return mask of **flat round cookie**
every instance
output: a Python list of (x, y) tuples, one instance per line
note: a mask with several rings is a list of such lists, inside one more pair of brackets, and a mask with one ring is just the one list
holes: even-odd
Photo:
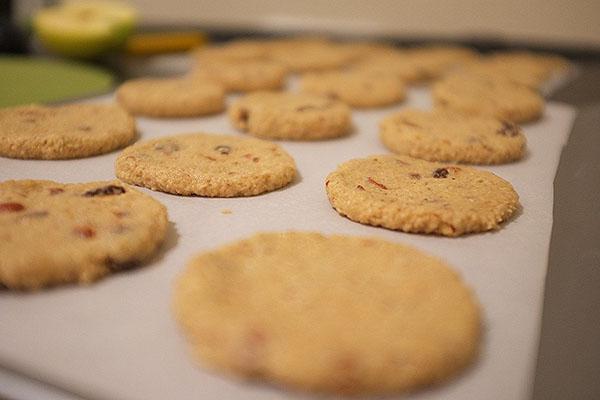
[(441, 382), (458, 373), (477, 356), (480, 338), (480, 312), (475, 298), (456, 273), (441, 261), (410, 247), (377, 239), (312, 233), (289, 232), (285, 233), (263, 233), (200, 255), (193, 259), (179, 279), (174, 294), (174, 313), (189, 341), (194, 356), (208, 367), (230, 374), (269, 381), (297, 389), (352, 394), (403, 392)]
[(544, 68), (536, 64), (526, 64), (514, 62), (496, 61), (490, 58), (487, 58), (461, 66), (460, 72), (466, 74), (470, 74), (478, 76), (487, 76), (489, 80), (499, 76), (514, 83), (523, 85), (531, 88), (537, 90), (545, 83), (549, 76)]
[(467, 167), (424, 161), (405, 156), (380, 155), (346, 161), (327, 177), (326, 189), (331, 205), (341, 214), (356, 222), (412, 233), (429, 233), (454, 237), (469, 233), (488, 231), (499, 228), (500, 223), (508, 219), (519, 207), (518, 196), (510, 183), (489, 172)]
[(497, 52), (488, 57), (491, 62), (517, 68), (521, 72), (529, 68), (539, 72), (543, 77), (544, 81), (554, 74), (563, 72), (569, 68), (569, 61), (561, 56), (547, 53), (537, 53), (525, 51), (511, 51), (507, 52)]
[(502, 121), (492, 117), (478, 116), (468, 116), (448, 110), (439, 109), (432, 111), (424, 111), (413, 109), (406, 109), (386, 117), (380, 124), (380, 138), (387, 148), (395, 153), (432, 161), (448, 161), (471, 164), (501, 164), (521, 159), (525, 152), (526, 139), (520, 127), (510, 122)]
[(410, 57), (411, 61), (420, 71), (424, 79), (435, 79), (441, 76), (448, 71), (478, 58), (478, 53), (471, 49), (465, 47), (445, 45), (434, 45), (428, 46), (416, 47), (406, 51), (407, 55)]
[(386, 42), (364, 41), (350, 41), (348, 42), (342, 42), (337, 45), (341, 47), (347, 49), (352, 52), (356, 57), (358, 61), (364, 57), (380, 56), (384, 56), (398, 52), (398, 47)]
[(278, 145), (257, 139), (215, 134), (193, 133), (164, 137), (136, 144), (125, 149), (119, 156), (116, 162), (116, 174), (119, 179), (129, 183), (164, 192), (182, 195), (196, 195), (210, 197), (230, 197), (251, 196), (275, 190), (285, 186), (294, 179), (296, 172), (294, 160)]
[(270, 48), (268, 52), (267, 57), (288, 67), (290, 71), (299, 72), (331, 70), (343, 67), (359, 56), (355, 51), (344, 46), (322, 41), (292, 41), (288, 42), (274, 43)]
[(542, 116), (544, 108), (544, 100), (537, 92), (529, 88), (498, 76), (492, 77), (484, 75), (461, 73), (450, 75), (435, 83), (432, 88), (432, 96), (436, 107), (447, 108), (470, 115), (486, 115), (518, 123), (530, 122), (538, 119)]
[(370, 72), (377, 74), (393, 74), (405, 82), (418, 83), (423, 81), (429, 78), (427, 71), (423, 68), (405, 51), (396, 49), (398, 50), (388, 50), (388, 52), (372, 53), (358, 60), (349, 67), (349, 70), (356, 71)]
[(401, 102), (406, 96), (404, 83), (400, 78), (392, 73), (365, 71), (335, 71), (328, 72), (305, 74), (300, 80), (300, 91), (324, 96), (340, 100), (353, 107), (360, 108), (370, 108), (387, 106)]
[(130, 112), (137, 115), (167, 118), (192, 117), (213, 114), (222, 112), (225, 107), (225, 93), (223, 88), (216, 83), (199, 79), (171, 78), (141, 78), (125, 82), (117, 89), (116, 96), (119, 103)]
[(220, 61), (233, 62), (238, 61), (242, 62), (247, 61), (264, 59), (268, 50), (269, 41), (263, 40), (239, 39), (241, 40), (233, 40), (220, 45), (202, 47), (192, 52), (192, 56), (195, 60), (200, 62), (215, 61)]
[(65, 283), (90, 283), (108, 274), (130, 269), (149, 259), (165, 238), (168, 225), (166, 209), (161, 203), (117, 181), (65, 184), (50, 181), (32, 180), (0, 182), (0, 284), (12, 289), (35, 289)]
[(35, 105), (6, 108), (0, 110), (0, 156), (24, 159), (67, 159), (85, 157), (106, 153), (131, 143), (136, 138), (136, 131), (135, 120), (125, 110), (115, 105), (87, 104), (75, 104), (60, 106), (47, 106)]
[(282, 65), (273, 61), (263, 60), (253, 60), (249, 61), (237, 61), (233, 62), (219, 61), (215, 62), (211, 61), (204, 62), (197, 66), (192, 72), (192, 79), (200, 79), (208, 81), (213, 81), (223, 87), (226, 91), (239, 92), (244, 92), (260, 90), (271, 90), (280, 89), (284, 86), (287, 73), (287, 69)]
[(255, 92), (240, 98), (229, 107), (228, 114), (234, 127), (257, 137), (276, 139), (303, 140), (318, 140), (339, 137), (349, 134), (351, 127), (351, 112), (347, 105), (339, 101), (318, 95), (281, 92)]

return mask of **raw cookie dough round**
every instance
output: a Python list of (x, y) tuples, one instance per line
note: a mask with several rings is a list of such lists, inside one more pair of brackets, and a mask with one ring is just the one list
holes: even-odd
[(405, 109), (385, 118), (380, 125), (380, 137), (385, 146), (395, 153), (402, 154), (431, 161), (448, 161), (471, 164), (496, 164), (505, 163), (521, 159), (525, 152), (526, 139), (520, 127), (512, 123), (485, 116), (468, 116), (448, 110), (423, 111), (414, 109)]
[(183, 195), (197, 195), (209, 197), (228, 197), (251, 196), (275, 190), (285, 186), (295, 178), (296, 170), (294, 160), (278, 145), (262, 140), (225, 135), (198, 133), (191, 133), (160, 138), (138, 143), (125, 149), (119, 156), (116, 162), (116, 174), (119, 179), (129, 183), (164, 192)]
[(351, 113), (349, 107), (342, 102), (318, 95), (281, 92), (257, 92), (245, 96), (237, 100), (228, 110), (229, 117), (234, 127), (257, 137), (276, 139), (305, 140), (318, 140), (339, 137), (349, 134), (351, 127)]
[(301, 77), (300, 86), (301, 92), (314, 94), (340, 100), (353, 107), (360, 108), (369, 108), (389, 106), (401, 102), (406, 96), (404, 83), (399, 77), (392, 73), (374, 72), (368, 71), (338, 71), (307, 74)]
[(135, 120), (123, 109), (115, 105), (91, 104), (74, 104), (68, 105), (51, 107), (36, 105), (13, 107), (0, 110), (0, 156), (25, 159), (67, 159), (85, 157), (106, 153), (131, 143), (136, 138), (136, 129)]
[(313, 233), (289, 232), (285, 233), (263, 233), (202, 254), (193, 259), (179, 279), (174, 294), (173, 309), (196, 357), (209, 367), (231, 374), (254, 378), (261, 378), (298, 389), (342, 393), (389, 393), (407, 391), (443, 381), (459, 372), (477, 356), (480, 337), (480, 311), (474, 296), (454, 271), (441, 261), (410, 247), (377, 239)]
[(225, 93), (223, 88), (216, 83), (200, 79), (180, 78), (141, 78), (124, 82), (118, 89), (116, 95), (118, 102), (125, 108), (133, 114), (152, 117), (167, 118), (190, 117), (219, 113), (225, 109)]
[(505, 78), (474, 74), (461, 73), (450, 75), (434, 84), (432, 90), (432, 96), (436, 107), (452, 109), (470, 115), (486, 115), (518, 123), (533, 121), (538, 119), (542, 116), (544, 108), (544, 100), (537, 92), (523, 85), (517, 84)]
[(430, 233), (453, 237), (468, 233), (481, 232), (499, 228), (499, 224), (509, 218), (519, 207), (518, 196), (510, 183), (489, 172), (463, 166), (435, 163), (403, 156), (379, 155), (361, 159), (356, 159), (343, 163), (326, 178), (326, 189), (330, 203), (341, 214), (356, 222), (412, 233)]
[(89, 283), (111, 273), (129, 269), (150, 258), (166, 236), (168, 224), (166, 208), (155, 200), (117, 181), (65, 184), (50, 181), (32, 180), (0, 182), (0, 284), (13, 289), (37, 289), (47, 286), (70, 282)]

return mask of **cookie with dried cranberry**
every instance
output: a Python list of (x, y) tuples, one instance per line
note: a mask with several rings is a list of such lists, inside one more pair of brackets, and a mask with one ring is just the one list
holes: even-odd
[(252, 196), (282, 188), (291, 182), (296, 174), (295, 162), (290, 155), (278, 145), (257, 139), (215, 134), (193, 133), (165, 137), (138, 143), (125, 149), (119, 156), (116, 162), (116, 174), (119, 179), (129, 183), (164, 192), (182, 195), (196, 195), (210, 197), (231, 197)]
[(471, 73), (458, 73), (447, 76), (433, 84), (432, 91), (432, 96), (436, 107), (449, 109), (469, 115), (480, 115), (491, 116), (504, 120), (520, 123), (535, 121), (542, 116), (544, 108), (544, 100), (535, 90), (502, 77)]
[(127, 81), (120, 86), (116, 93), (117, 101), (126, 109), (133, 114), (143, 116), (166, 118), (195, 117), (220, 113), (225, 109), (225, 92), (222, 86), (214, 82), (201, 79), (179, 78), (140, 78)]
[(442, 161), (472, 164), (498, 164), (510, 162), (521, 159), (525, 152), (526, 140), (521, 128), (513, 123), (499, 120), (493, 117), (477, 116), (468, 116), (448, 110), (439, 109), (432, 111), (425, 111), (414, 109), (406, 109), (386, 117), (380, 124), (380, 137), (385, 146), (395, 153), (432, 161)]
[(300, 91), (340, 100), (352, 107), (359, 108), (372, 108), (388, 106), (401, 102), (406, 96), (405, 86), (402, 80), (396, 75), (392, 73), (379, 72), (364, 70), (355, 70), (351, 71), (339, 71), (305, 74), (300, 81)]
[(31, 105), (7, 108), (0, 110), (0, 156), (24, 159), (68, 159), (86, 157), (106, 153), (118, 148), (123, 147), (132, 142), (136, 136), (135, 120), (123, 109), (116, 105), (94, 104), (72, 104), (74, 105), (54, 106)]
[(442, 261), (410, 247), (377, 239), (336, 235), (326, 236), (316, 233), (288, 232), (284, 233), (262, 233), (199, 255), (190, 261), (175, 287), (173, 307), (176, 317), (188, 339), (194, 356), (206, 367), (234, 375), (269, 381), (296, 389), (349, 394), (399, 393), (442, 382), (455, 375), (472, 362), (478, 352), (481, 333), (480, 311), (473, 293), (456, 273)]
[(324, 96), (304, 93), (272, 92), (255, 92), (242, 97), (232, 104), (228, 110), (229, 117), (234, 127), (255, 136), (263, 138), (289, 140), (320, 140), (344, 136), (350, 133), (351, 127), (351, 114), (350, 109), (345, 103)]
[(441, 163), (435, 163), (404, 156), (379, 155), (345, 162), (328, 176), (325, 184), (330, 203), (340, 214), (356, 222), (407, 232), (435, 234), (454, 237), (465, 234), (499, 229), (502, 222), (507, 220), (519, 207), (518, 196), (510, 183), (490, 172), (468, 167)]
[(109, 274), (133, 268), (148, 260), (155, 252), (166, 236), (168, 224), (166, 210), (164, 206), (149, 196), (141, 193), (118, 181), (66, 184), (40, 180), (21, 180), (0, 182), (0, 284), (12, 289), (24, 289), (31, 290), (66, 283), (88, 284)]

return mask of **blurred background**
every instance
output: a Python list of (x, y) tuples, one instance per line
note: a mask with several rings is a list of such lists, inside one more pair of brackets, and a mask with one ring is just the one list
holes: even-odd
[[(130, 0), (130, 4), (138, 9), (141, 26), (190, 26), (224, 30), (228, 29), (241, 30), (276, 31), (312, 30), (334, 32), (346, 35), (369, 35), (400, 36), (410, 38), (480, 39), (518, 41), (522, 43), (548, 46), (600, 48), (600, 0), (534, 0), (530, 1), (514, 0), (495, 1), (487, 0), (380, 0), (374, 1), (352, 0), (335, 1), (315, 0), (294, 1), (266, 0), (231, 0), (209, 1), (182, 0), (176, 2), (156, 0)], [(14, 0), (15, 18), (20, 21), (26, 20), (35, 10), (48, 1), (38, 0)]]

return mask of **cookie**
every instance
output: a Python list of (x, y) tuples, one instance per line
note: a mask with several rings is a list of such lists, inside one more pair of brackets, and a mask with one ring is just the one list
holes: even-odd
[(349, 70), (369, 72), (377, 74), (393, 74), (405, 82), (414, 83), (421, 83), (429, 78), (427, 71), (418, 64), (406, 51), (389, 49), (387, 52), (374, 52), (358, 60), (349, 67)]
[(485, 76), (489, 79), (493, 79), (500, 77), (514, 83), (526, 86), (537, 90), (541, 87), (548, 77), (544, 69), (534, 64), (532, 65), (499, 61), (494, 61), (491, 59), (488, 58), (464, 65), (461, 69), (460, 72), (477, 76)]
[(307, 74), (302, 77), (300, 83), (300, 92), (322, 95), (334, 99), (338, 99), (355, 108), (371, 108), (388, 106), (401, 102), (406, 97), (404, 82), (392, 73), (364, 71), (335, 71)]
[(0, 191), (0, 284), (12, 289), (35, 289), (65, 283), (90, 283), (108, 274), (130, 269), (149, 259), (166, 236), (168, 224), (166, 208), (155, 200), (117, 181), (65, 184), (50, 181), (30, 180), (0, 182)]
[(86, 104), (69, 105), (48, 107), (39, 105), (32, 105), (7, 108), (0, 110), (0, 156), (25, 159), (67, 159), (85, 157), (106, 153), (126, 145), (133, 141), (136, 136), (136, 129), (135, 120), (123, 109), (115, 105)]
[(269, 90), (280, 89), (284, 86), (287, 73), (287, 69), (282, 65), (278, 63), (266, 60), (254, 60), (250, 61), (237, 61), (233, 62), (225, 61), (216, 62), (212, 61), (203, 62), (194, 69), (191, 75), (193, 79), (201, 79), (207, 81), (213, 81), (223, 87), (226, 91), (237, 92), (246, 92), (260, 90)]
[(270, 381), (297, 389), (339, 393), (398, 393), (441, 382), (456, 374), (473, 361), (478, 352), (481, 320), (479, 308), (473, 295), (454, 271), (441, 261), (410, 247), (377, 239), (312, 233), (290, 232), (286, 233), (263, 233), (202, 254), (192, 260), (176, 284), (173, 306), (175, 315), (188, 339), (194, 356), (208, 367), (229, 374)]
[(447, 108), (470, 115), (484, 115), (519, 123), (534, 121), (542, 117), (544, 106), (544, 100), (537, 92), (529, 88), (498, 76), (492, 77), (485, 75), (478, 75), (463, 73), (458, 73), (450, 75), (435, 83), (432, 88), (432, 96), (436, 107)]
[(202, 47), (192, 52), (192, 56), (195, 62), (224, 61), (222, 62), (251, 61), (264, 59), (268, 50), (269, 42), (264, 40), (240, 39), (230, 41), (219, 45)]
[(257, 137), (276, 139), (303, 140), (315, 140), (331, 138), (347, 135), (351, 129), (351, 115), (349, 107), (342, 102), (318, 95), (277, 92), (256, 92), (238, 99), (228, 110), (229, 117), (234, 127)]
[(344, 46), (333, 43), (318, 40), (312, 41), (308, 40), (304, 42), (298, 41), (284, 42), (272, 45), (268, 52), (267, 57), (288, 67), (290, 71), (296, 72), (319, 71), (335, 69), (343, 67), (355, 59), (358, 55), (355, 51)]
[(467, 167), (424, 161), (405, 156), (378, 155), (362, 159), (356, 159), (343, 163), (326, 178), (326, 189), (331, 205), (341, 214), (356, 222), (412, 233), (428, 233), (454, 237), (469, 233), (488, 231), (499, 228), (500, 223), (508, 219), (519, 207), (518, 196), (510, 183), (489, 172)]
[(352, 42), (341, 43), (338, 45), (347, 49), (355, 54), (358, 59), (365, 57), (386, 56), (398, 52), (398, 48), (395, 46), (385, 42), (363, 41), (350, 41)]
[(380, 137), (385, 146), (393, 152), (431, 161), (448, 161), (472, 164), (501, 164), (521, 159), (525, 152), (526, 139), (520, 127), (512, 123), (485, 116), (468, 116), (448, 110), (423, 111), (414, 109), (406, 109), (387, 117), (380, 123)]
[(471, 49), (465, 47), (455, 46), (434, 45), (428, 46), (416, 47), (406, 51), (412, 62), (417, 67), (424, 79), (435, 79), (440, 77), (449, 70), (469, 62), (478, 58), (478, 53)]
[(116, 93), (116, 98), (121, 105), (133, 114), (152, 117), (167, 118), (192, 117), (218, 113), (222, 112), (225, 107), (225, 93), (223, 88), (216, 83), (199, 79), (169, 78), (141, 78), (125, 82), (119, 87)]
[(116, 174), (119, 179), (129, 183), (164, 192), (182, 195), (197, 195), (209, 197), (230, 197), (251, 196), (275, 190), (285, 186), (294, 179), (296, 172), (294, 160), (278, 145), (257, 139), (215, 134), (193, 133), (160, 138), (136, 144), (125, 149), (119, 156), (116, 162)]
[(546, 78), (550, 77), (552, 74), (565, 72), (569, 67), (569, 63), (567, 59), (557, 55), (546, 53), (537, 53), (525, 51), (510, 51), (508, 52), (500, 52), (492, 54), (489, 58), (492, 62), (501, 64), (504, 63), (520, 69), (525, 69), (529, 68), (536, 69), (541, 69)]

